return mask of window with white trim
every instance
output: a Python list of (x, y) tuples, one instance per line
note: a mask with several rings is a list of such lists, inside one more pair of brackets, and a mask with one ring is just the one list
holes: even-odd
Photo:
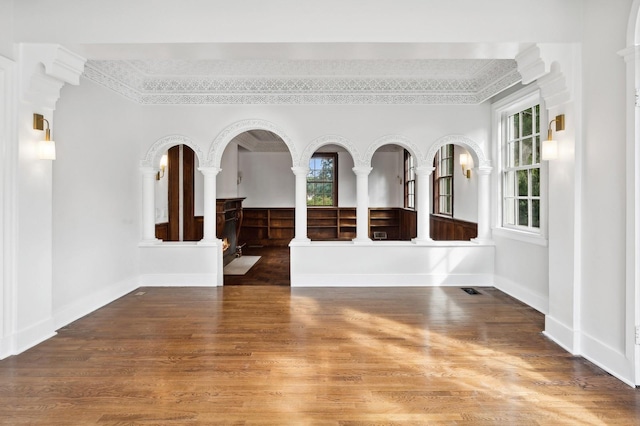
[(514, 112), (506, 112), (502, 117), (503, 133), (502, 206), (502, 226), (535, 233), (540, 233), (541, 221), (541, 192), (540, 127), (540, 103), (520, 108)]
[(453, 170), (454, 148), (454, 144), (447, 144), (438, 149), (434, 159), (433, 186), (433, 213), (453, 217)]

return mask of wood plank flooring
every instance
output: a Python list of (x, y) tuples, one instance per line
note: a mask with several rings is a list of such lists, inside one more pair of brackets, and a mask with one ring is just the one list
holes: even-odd
[(290, 286), (290, 254), (289, 247), (252, 247), (248, 246), (243, 249), (243, 255), (261, 256), (260, 260), (244, 275), (239, 276), (235, 275), (224, 275), (224, 285), (263, 285)]
[(142, 288), (60, 330), (57, 336), (22, 354), (0, 361), (0, 425), (211, 425), (215, 424), (432, 425), (640, 425), (640, 393), (583, 359), (572, 356), (541, 335), (543, 316), (496, 290), (479, 287), (480, 295), (468, 295), (458, 288), (292, 288), (280, 286), (230, 286), (218, 288)]

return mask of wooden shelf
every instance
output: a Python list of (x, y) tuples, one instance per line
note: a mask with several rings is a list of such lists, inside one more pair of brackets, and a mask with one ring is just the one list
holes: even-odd
[[(295, 208), (245, 208), (244, 222), (239, 242), (251, 245), (286, 246), (295, 235)], [(308, 207), (307, 212), (307, 235), (311, 240), (332, 241), (338, 240), (349, 241), (356, 238), (357, 220), (355, 207)], [(370, 208), (369, 213), (369, 234), (373, 239), (373, 230), (386, 232), (388, 240), (408, 240), (416, 236), (416, 226), (415, 211), (399, 208)]]

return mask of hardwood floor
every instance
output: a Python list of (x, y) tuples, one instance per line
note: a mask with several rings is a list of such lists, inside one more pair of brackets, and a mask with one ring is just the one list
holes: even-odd
[(356, 425), (365, 424), (480, 425), (640, 425), (640, 393), (583, 359), (572, 356), (541, 335), (543, 316), (494, 289), (479, 288), (480, 295), (469, 295), (458, 288), (293, 288), (278, 286), (230, 286), (218, 288), (143, 288), (61, 329), (57, 336), (20, 355), (0, 361), (0, 423), (11, 425), (97, 425), (152, 424), (166, 425), (257, 424), (297, 424)]
[(290, 254), (289, 247), (252, 247), (248, 246), (243, 249), (243, 255), (261, 256), (261, 259), (244, 275), (239, 276), (235, 275), (224, 275), (224, 285), (263, 285), (290, 286)]

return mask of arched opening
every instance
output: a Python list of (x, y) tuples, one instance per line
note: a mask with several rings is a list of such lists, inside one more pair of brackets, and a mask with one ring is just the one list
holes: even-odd
[(162, 154), (154, 188), (155, 192), (155, 234), (157, 239), (164, 241), (200, 241), (203, 236), (203, 212), (204, 208), (203, 193), (203, 177), (201, 173), (195, 173), (199, 166), (199, 161), (193, 149), (184, 144), (178, 144), (170, 147)]
[(438, 149), (433, 160), (433, 170), (429, 183), (432, 195), (430, 217), (430, 238), (437, 241), (446, 240), (468, 241), (477, 237), (478, 207), (478, 179), (473, 171), (474, 165), (473, 157), (466, 148), (454, 143), (443, 145)]
[(450, 135), (438, 139), (430, 148), (425, 158), (426, 162), (432, 169), (429, 185), (430, 201), (430, 238), (434, 240), (471, 240), (482, 242), (488, 239), (489, 225), (488, 180), (491, 167), (483, 151), (475, 141), (460, 135)]
[(356, 238), (356, 178), (352, 170), (355, 164), (352, 153), (343, 145), (339, 143), (328, 143), (317, 147), (308, 160), (309, 171), (307, 177), (306, 189), (307, 211), (307, 237), (313, 241), (349, 241)]
[(216, 191), (218, 200), (239, 198), (242, 202), (242, 219), (238, 226), (237, 245), (239, 249), (236, 259), (224, 268), (224, 285), (289, 285), (289, 243), (295, 236), (295, 177), (291, 171), (292, 159), (289, 147), (279, 135), (268, 129), (248, 129), (232, 138), (225, 148), (220, 158), (220, 172), (218, 176)]
[(389, 140), (389, 143), (378, 146), (371, 156), (371, 171), (369, 175), (368, 195), (369, 199), (369, 237), (373, 240), (410, 240), (417, 237), (417, 195), (416, 168), (418, 164), (418, 159), (414, 147), (401, 145)]

